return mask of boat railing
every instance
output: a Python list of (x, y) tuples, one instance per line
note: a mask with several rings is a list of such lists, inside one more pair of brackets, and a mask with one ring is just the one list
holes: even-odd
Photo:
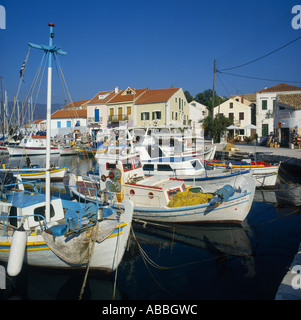
[[(3, 228), (4, 236), (8, 236), (8, 229), (18, 229), (17, 225), (19, 224), (17, 222), (25, 223), (27, 218), (34, 217), (35, 221), (39, 221), (39, 225), (41, 232), (43, 229), (47, 229), (47, 222), (44, 216), (40, 214), (22, 215), (16, 215), (4, 214), (2, 213), (0, 217), (0, 222), (3, 226)], [(16, 219), (15, 225), (12, 224), (13, 219)]]

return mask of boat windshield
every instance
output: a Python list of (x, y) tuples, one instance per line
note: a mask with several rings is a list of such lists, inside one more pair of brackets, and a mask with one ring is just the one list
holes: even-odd
[(201, 163), (198, 159), (194, 159), (196, 160), (192, 160), (191, 163), (191, 164), (195, 170), (198, 170), (203, 168), (202, 164)]
[(151, 159), (152, 158), (164, 157), (165, 155), (161, 148), (157, 145), (148, 145), (146, 148), (147, 151)]

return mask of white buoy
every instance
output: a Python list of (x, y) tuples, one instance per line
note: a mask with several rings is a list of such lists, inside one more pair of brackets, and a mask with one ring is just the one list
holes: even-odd
[(9, 258), (8, 260), (7, 271), (8, 275), (13, 276), (17, 276), (20, 272), (22, 268), (24, 257), (26, 247), (27, 237), (26, 231), (24, 229), (22, 224), (14, 233), (12, 239), (10, 250)]

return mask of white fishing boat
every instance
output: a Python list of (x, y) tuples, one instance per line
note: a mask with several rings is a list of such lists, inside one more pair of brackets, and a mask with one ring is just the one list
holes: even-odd
[[(125, 201), (121, 214), (117, 214), (116, 210), (112, 208), (113, 203), (104, 208), (100, 206), (97, 200), (92, 204), (80, 203), (51, 196), (50, 191), (50, 135), (47, 135), (45, 194), (24, 190), (24, 185), (9, 183), (9, 186), (2, 185), (0, 201), (0, 261), (7, 262), (7, 273), (11, 276), (17, 276), (22, 268), (23, 262), (31, 266), (54, 268), (95, 268), (99, 270), (111, 271), (116, 270), (124, 254), (130, 231), (133, 212), (133, 205), (130, 200)], [(41, 49), (45, 52), (43, 59), (48, 59), (47, 121), (47, 132), (50, 132), (51, 101), (52, 55), (57, 54), (64, 54), (59, 47), (52, 44), (54, 24), (50, 23), (49, 46), (30, 44), (31, 48)]]
[(61, 156), (78, 155), (79, 151), (77, 147), (74, 145), (58, 145), (59, 152)]
[[(77, 199), (90, 200), (97, 194), (99, 201), (107, 201), (104, 196), (106, 190), (116, 194), (116, 205), (122, 208), (124, 199), (131, 199), (134, 203), (134, 217), (144, 220), (172, 222), (232, 222), (239, 223), (244, 220), (248, 214), (252, 204), (255, 190), (255, 181), (250, 174), (238, 175), (232, 181), (232, 185), (226, 184), (207, 193), (200, 188), (191, 188), (187, 191), (184, 181), (180, 179), (163, 176), (157, 176), (145, 177), (143, 171), (139, 153), (131, 148), (119, 147), (110, 146), (106, 152), (96, 154), (99, 166), (99, 172), (100, 180), (96, 181), (89, 177), (70, 175), (69, 187), (72, 193)], [(83, 192), (81, 188), (90, 186), (95, 191), (90, 194)]]
[[(46, 178), (46, 168), (42, 168), (38, 165), (34, 165), (29, 167), (29, 168), (25, 166), (20, 168), (8, 166), (6, 165), (2, 165), (2, 169), (0, 169), (0, 172), (7, 172), (7, 171), (11, 172), (16, 175), (20, 175), (23, 181), (24, 180), (45, 180)], [(66, 173), (66, 166), (61, 166), (63, 167), (51, 167), (50, 172), (50, 177), (51, 181), (58, 181), (63, 180), (64, 177)]]
[[(238, 175), (248, 174), (250, 170), (241, 170), (237, 172), (226, 170), (221, 171), (219, 170), (206, 170), (204, 166), (203, 154), (191, 154), (188, 156), (177, 155), (179, 156), (167, 156), (159, 145), (155, 144), (156, 143), (150, 144), (149, 136), (144, 136), (142, 143), (136, 144), (132, 144), (133, 138), (127, 130), (121, 129), (117, 130), (118, 140), (113, 134), (108, 145), (102, 145), (97, 151), (95, 158), (100, 158), (105, 154), (107, 155), (115, 152), (116, 146), (122, 152), (134, 151), (139, 154), (142, 164), (144, 174), (148, 176), (156, 176), (157, 178), (168, 177), (182, 179), (187, 186), (198, 186), (202, 188), (203, 192), (213, 192), (227, 184), (233, 184)], [(89, 171), (89, 175), (95, 179), (99, 179), (99, 169)]]
[[(7, 147), (10, 156), (27, 156), (42, 155), (46, 155), (46, 136), (29, 136), (31, 137), (26, 137), (22, 139), (19, 145)], [(59, 149), (55, 146), (51, 146), (50, 153), (53, 154), (59, 154)]]

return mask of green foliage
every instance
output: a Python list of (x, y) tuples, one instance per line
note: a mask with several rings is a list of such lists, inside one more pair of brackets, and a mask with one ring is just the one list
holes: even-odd
[[(206, 106), (207, 108), (210, 112), (212, 115), (212, 105), (213, 95), (213, 91), (212, 89), (208, 89), (202, 92), (195, 95), (197, 96), (193, 97), (189, 92), (190, 91), (185, 91), (184, 93), (188, 102), (189, 103), (194, 100)], [(227, 97), (222, 97), (217, 95), (215, 90), (214, 107), (215, 107), (224, 102), (227, 100)]]
[(219, 142), (221, 134), (226, 131), (228, 126), (232, 124), (232, 120), (228, 118), (227, 118), (223, 115), (216, 115), (214, 118), (210, 115), (203, 120), (199, 121), (202, 122), (204, 127), (205, 133), (205, 135), (210, 135), (213, 139), (215, 143)]

